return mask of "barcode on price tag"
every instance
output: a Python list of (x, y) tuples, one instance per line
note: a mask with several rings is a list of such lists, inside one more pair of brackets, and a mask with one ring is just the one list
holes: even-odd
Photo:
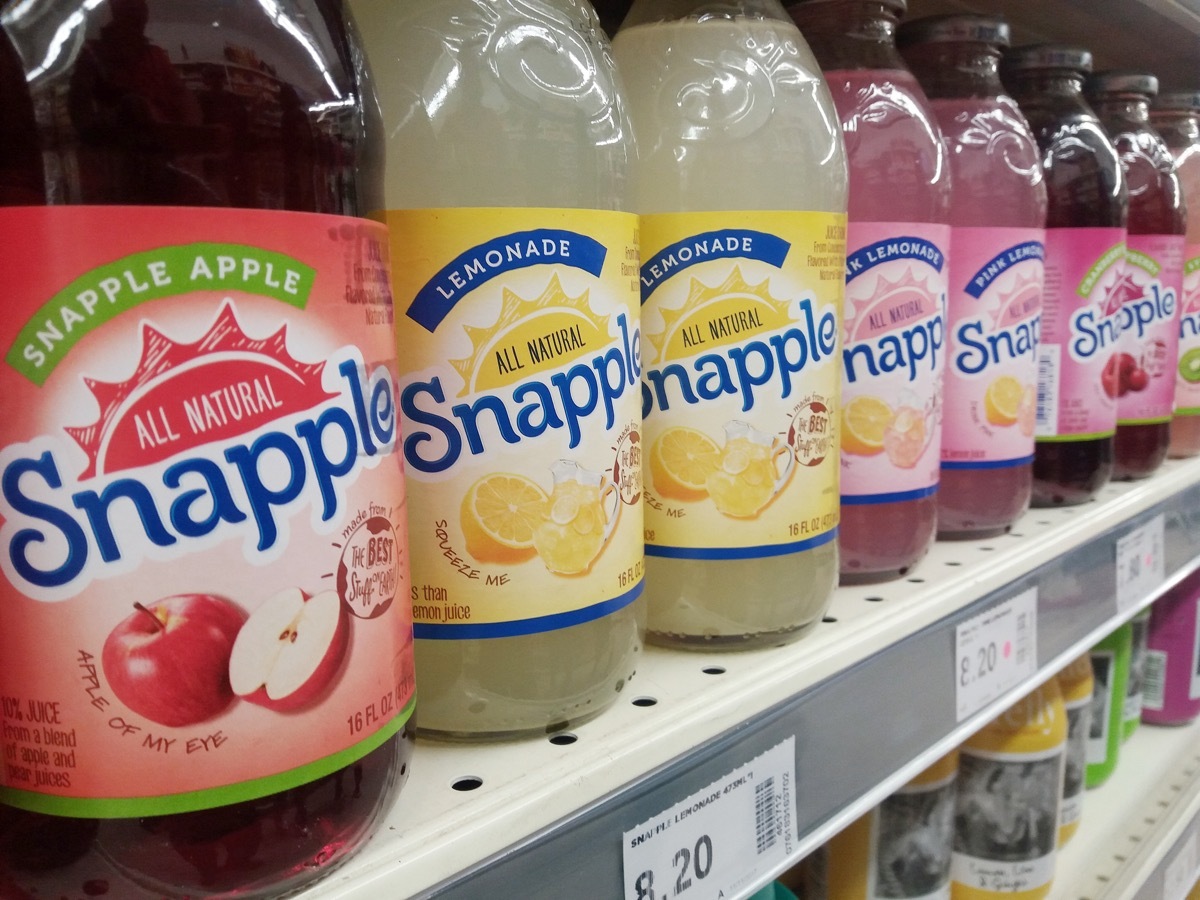
[(1164, 539), (1165, 531), (1164, 517), (1161, 513), (1116, 541), (1116, 600), (1118, 612), (1122, 612), (1139, 605), (1153, 594), (1165, 580)]
[(677, 804), (623, 834), (624, 897), (628, 900), (716, 900), (720, 897), (733, 897), (763, 873), (778, 868), (790, 858), (798, 841), (794, 794), (795, 776), (795, 738), (790, 738)]
[(1036, 587), (996, 605), (958, 625), (955, 638), (955, 672), (957, 721), (962, 721), (1037, 672), (1037, 591)]

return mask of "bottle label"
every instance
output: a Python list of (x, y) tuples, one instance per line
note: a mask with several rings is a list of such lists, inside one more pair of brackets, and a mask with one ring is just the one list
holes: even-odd
[(1175, 390), (1175, 415), (1200, 415), (1200, 244), (1188, 244), (1185, 253), (1179, 336), (1178, 359)]
[(1169, 421), (1173, 413), (1180, 326), (1180, 299), (1185, 238), (1173, 235), (1131, 235), (1127, 237), (1126, 285), (1121, 313), (1121, 352), (1117, 365), (1118, 391), (1118, 424), (1125, 425), (1164, 423)]
[(963, 751), (960, 758), (952, 875), (955, 897), (959, 888), (988, 893), (1017, 894), (1049, 885), (1053, 878), (1063, 771), (1063, 747), (1061, 743), (1044, 751), (1010, 754)]
[(1079, 700), (1064, 703), (1067, 717), (1068, 733), (1064, 759), (1064, 774), (1060, 825), (1067, 826), (1079, 821), (1082, 812), (1084, 792), (1086, 786), (1087, 742), (1090, 725), (1092, 697), (1088, 696)]
[(1200, 598), (1196, 598), (1193, 622), (1193, 638), (1188, 696), (1192, 700), (1200, 699)]
[(598, 619), (631, 604), (642, 592), (642, 531), (641, 334), (639, 322), (637, 217), (630, 213), (574, 209), (453, 209), (388, 211), (392, 242), (404, 457), (410, 486), (409, 511), (416, 637), (426, 639), (470, 639), (540, 633)]
[(961, 227), (953, 229), (950, 280), (950, 352), (944, 389), (944, 419), (942, 442), (942, 467), (948, 469), (986, 469), (1028, 464), (1033, 457), (1036, 402), (1037, 351), (1040, 339), (1044, 252), (1042, 228)]
[(724, 212), (643, 216), (641, 285), (647, 346), (642, 408), (649, 451), (646, 490), (646, 554), (667, 557), (701, 559), (755, 558), (805, 550), (834, 540), (838, 516), (837, 418), (840, 381), (841, 304), (844, 291), (845, 215), (820, 212)]
[(953, 842), (956, 788), (956, 775), (953, 771), (949, 776), (932, 783), (906, 786), (885, 799), (872, 815), (871, 852), (867, 897), (871, 900), (947, 900), (950, 896), (950, 873)]
[(1148, 633), (1149, 608), (1130, 621), (1132, 636), (1131, 650), (1122, 715), (1122, 723), (1137, 723), (1141, 717), (1143, 698), (1143, 690)]
[(1166, 678), (1168, 670), (1169, 654), (1167, 650), (1156, 650), (1148, 649), (1146, 653), (1144, 683), (1142, 698), (1142, 705), (1144, 710), (1159, 712), (1164, 711), (1166, 696)]
[(1045, 281), (1038, 360), (1038, 385), (1036, 431), (1037, 441), (1079, 441), (1112, 436), (1116, 426), (1118, 342), (1125, 272), (1124, 230), (1119, 228), (1051, 228), (1046, 231)]
[(1092, 650), (1090, 655), (1094, 674), (1094, 688), (1087, 746), (1087, 766), (1102, 766), (1109, 763), (1109, 741), (1113, 726), (1113, 701), (1114, 683), (1117, 677), (1115, 652), (1106, 650)]
[[(7, 236), (8, 312), (0, 325), (6, 415), (0, 453), (0, 567), (7, 585), (0, 609), (1, 802), (58, 816), (133, 817), (203, 809), (276, 793), (341, 769), (392, 737), (411, 715), (414, 695), (403, 473), (397, 455), (396, 390), (385, 231), (379, 224), (340, 216), (250, 210), (98, 207), (0, 208), (0, 231)], [(305, 740), (278, 740), (282, 729)]]
[(948, 269), (945, 251), (949, 244), (950, 226), (924, 223), (850, 223), (848, 229), (842, 399), (841, 494), (843, 504), (870, 504), (920, 499), (936, 492), (939, 476), (941, 421), (941, 392), (945, 355), (945, 313)]

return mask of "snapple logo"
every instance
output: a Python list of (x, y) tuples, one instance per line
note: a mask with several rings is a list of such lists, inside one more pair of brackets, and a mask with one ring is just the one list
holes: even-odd
[[(78, 594), (93, 578), (129, 573), (144, 558), (169, 559), (208, 548), (232, 535), (243, 535), (247, 556), (272, 558), (282, 554), (288, 542), (287, 521), (307, 507), (313, 509), (313, 525), (333, 527), (344, 505), (344, 487), (364, 467), (373, 467), (396, 449), (395, 388), (390, 371), (381, 366), (369, 374), (356, 348), (341, 348), (326, 362), (305, 364), (288, 356), (283, 328), (264, 339), (247, 337), (228, 301), (206, 334), (194, 344), (179, 344), (146, 325), (141, 358), (132, 376), (117, 384), (87, 383), (103, 412), (91, 426), (65, 429), (78, 446), (73, 449), (59, 437), (44, 436), (0, 450), (1, 567), (18, 590), (39, 600), (58, 601)], [(80, 472), (80, 448), (89, 460)]]

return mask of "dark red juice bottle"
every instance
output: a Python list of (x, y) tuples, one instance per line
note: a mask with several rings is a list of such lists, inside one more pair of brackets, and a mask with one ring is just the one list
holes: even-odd
[(1039, 351), (1039, 395), (1034, 465), (1033, 506), (1073, 505), (1088, 501), (1111, 478), (1117, 411), (1117, 384), (1112, 375), (1117, 364), (1120, 306), (1117, 298), (1124, 274), (1124, 233), (1128, 212), (1128, 196), (1116, 151), (1083, 96), (1083, 83), (1092, 66), (1090, 51), (1058, 45), (1035, 45), (1008, 51), (1001, 65), (1005, 83), (1026, 117), (1041, 150), (1048, 197), (1044, 294)]
[[(844, 332), (843, 419), (849, 428), (861, 421), (873, 422), (877, 434), (843, 441), (841, 464), (841, 517), (838, 537), (842, 582), (875, 581), (902, 576), (924, 556), (935, 536), (939, 471), (942, 378), (945, 361), (945, 306), (951, 184), (948, 159), (928, 101), (894, 45), (896, 22), (906, 9), (905, 0), (807, 0), (789, 8), (821, 66), (840, 117), (849, 165), (847, 294)], [(886, 348), (911, 345), (913, 358), (899, 363)]]
[(1114, 375), (1117, 381), (1118, 417), (1114, 448), (1114, 478), (1125, 480), (1147, 477), (1165, 461), (1170, 443), (1170, 423), (1173, 412), (1178, 348), (1181, 287), (1187, 218), (1181, 186), (1170, 150), (1149, 122), (1149, 103), (1159, 90), (1155, 76), (1138, 72), (1107, 72), (1090, 76), (1084, 90), (1118, 152), (1129, 193), (1126, 270), (1121, 317), (1121, 350)]
[(376, 108), (350, 21), (338, 0), (200, 4), (183, 0), (49, 0), (0, 8), (0, 224), (10, 282), (0, 337), (7, 355), (0, 447), (0, 686), (5, 754), (23, 763), (0, 772), (0, 897), (279, 897), (321, 876), (364, 842), (404, 784), (412, 751), (412, 651), (402, 473), (395, 451), (395, 349), (390, 325), (365, 329), (363, 308), (388, 309), (385, 230), (360, 216), (381, 205), (381, 150)]
[(1008, 25), (997, 16), (949, 15), (906, 21), (897, 32), (898, 46), (929, 99), (947, 149), (953, 185), (950, 212), (951, 237), (940, 482), (938, 494), (938, 534), (946, 538), (984, 537), (1005, 532), (1030, 506), (1036, 406), (1036, 348), (1042, 293), (1046, 194), (1039, 151), (1020, 109), (1001, 84), (998, 67), (1001, 52), (1009, 43)]

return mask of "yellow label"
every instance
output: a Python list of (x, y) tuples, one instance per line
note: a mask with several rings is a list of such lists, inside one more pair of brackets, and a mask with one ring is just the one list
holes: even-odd
[(391, 236), (404, 457), (411, 488), (409, 498), (415, 631), (418, 638), (457, 639), (537, 633), (602, 617), (632, 602), (642, 590), (641, 361), (638, 290), (638, 221), (633, 214), (590, 209), (496, 209), (395, 210), (386, 214)]
[(643, 216), (641, 286), (646, 337), (643, 408), (649, 455), (646, 489), (646, 554), (700, 559), (753, 558), (803, 550), (834, 539), (838, 518), (838, 441), (841, 320), (845, 281), (845, 215), (825, 212), (710, 212)]

